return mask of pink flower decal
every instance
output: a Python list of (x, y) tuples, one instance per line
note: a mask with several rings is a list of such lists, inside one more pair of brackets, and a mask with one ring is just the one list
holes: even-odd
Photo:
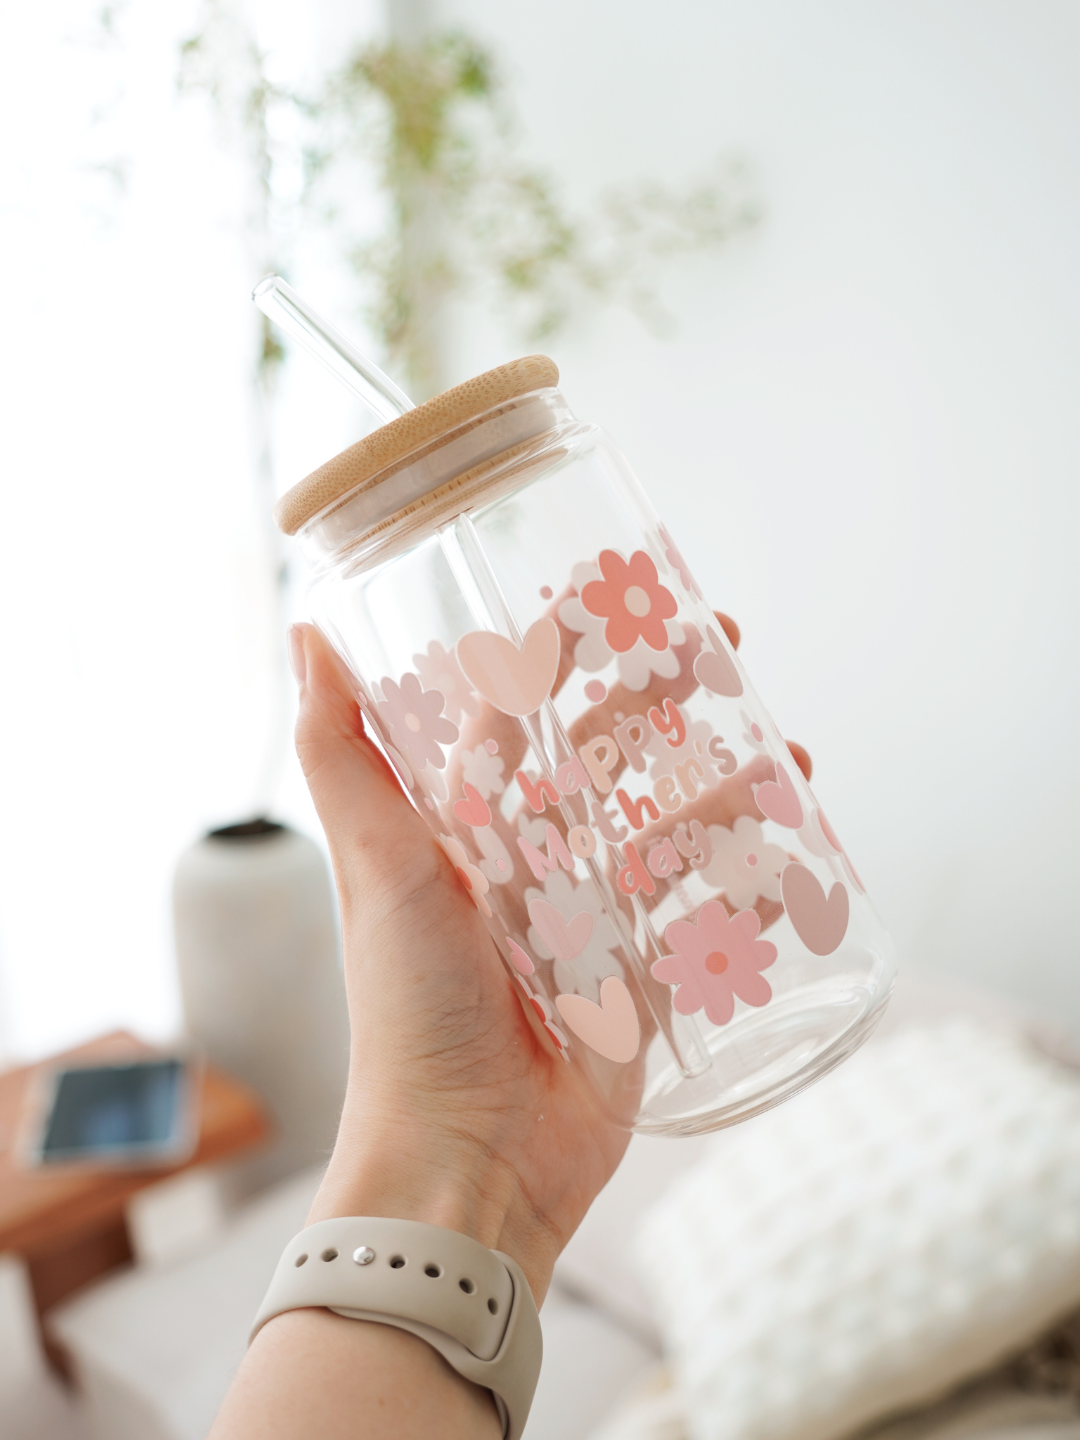
[(438, 770), (446, 767), (446, 755), (440, 746), (453, 744), (459, 737), (458, 727), (443, 715), (444, 695), (436, 689), (423, 690), (419, 678), (415, 673), (406, 672), (398, 685), (386, 676), (380, 682), (385, 699), (377, 704), (379, 716), (395, 746), (406, 755), (416, 769), (421, 770), (429, 763)]
[(660, 582), (655, 564), (645, 551), (635, 551), (627, 563), (614, 550), (604, 550), (599, 557), (599, 566), (604, 579), (587, 583), (579, 594), (586, 613), (606, 619), (604, 639), (613, 652), (624, 655), (641, 638), (652, 650), (661, 651), (668, 649), (669, 639), (665, 621), (675, 616), (678, 607), (674, 595)]
[(685, 590), (699, 600), (704, 598), (703, 593), (698, 585), (681, 553), (675, 545), (666, 528), (660, 524), (658, 531), (660, 539), (665, 548), (665, 557), (672, 568), (676, 571)]
[(492, 911), (486, 897), (490, 887), (489, 882), (480, 869), (471, 860), (465, 848), (459, 840), (446, 835), (439, 835), (439, 842), (476, 907), (485, 918), (491, 918)]
[(707, 1018), (715, 1025), (725, 1025), (732, 1019), (735, 997), (756, 1008), (766, 1005), (772, 997), (772, 989), (760, 972), (775, 963), (778, 949), (770, 942), (757, 939), (761, 920), (754, 910), (742, 910), (731, 916), (719, 900), (703, 903), (696, 921), (674, 921), (666, 928), (665, 939), (676, 953), (654, 961), (650, 972), (658, 981), (676, 984), (673, 1006), (680, 1014), (693, 1014), (704, 1008)]

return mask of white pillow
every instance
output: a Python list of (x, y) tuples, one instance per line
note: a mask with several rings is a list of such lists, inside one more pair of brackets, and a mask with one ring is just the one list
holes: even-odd
[(1016, 1041), (963, 1021), (905, 1031), (862, 1053), (806, 1094), (730, 1133), (656, 1204), (641, 1224), (636, 1251), (675, 1365), (692, 1440), (830, 1440), (895, 1410), (923, 1404), (1023, 1345), (1059, 1315), (1080, 1304), (1080, 1080)]

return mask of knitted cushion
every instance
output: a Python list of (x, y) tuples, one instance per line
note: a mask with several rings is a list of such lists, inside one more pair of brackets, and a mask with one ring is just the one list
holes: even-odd
[(727, 1135), (655, 1205), (643, 1221), (637, 1251), (677, 1371), (692, 1440), (830, 1440), (895, 1410), (924, 1403), (1023, 1345), (1060, 1314), (1080, 1304), (1080, 1080), (1014, 1040), (961, 1021), (907, 1031), (866, 1051), (808, 1093)]

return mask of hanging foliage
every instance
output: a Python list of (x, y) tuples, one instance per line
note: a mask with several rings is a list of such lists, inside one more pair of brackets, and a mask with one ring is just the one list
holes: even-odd
[[(267, 58), (225, 0), (206, 0), (202, 25), (181, 47), (181, 85), (210, 95), (247, 162), (253, 179), (254, 224), (265, 238), (266, 268), (283, 268), (292, 235), (315, 219), (332, 233), (356, 280), (365, 317), (383, 345), (385, 362), (403, 374), (418, 399), (438, 382), (437, 313), (449, 295), (476, 295), (501, 312), (533, 343), (559, 333), (589, 298), (627, 305), (654, 328), (666, 322), (656, 289), (663, 262), (685, 253), (722, 247), (761, 218), (748, 173), (738, 160), (722, 159), (702, 181), (681, 190), (652, 182), (605, 193), (583, 215), (570, 214), (553, 179), (522, 157), (517, 127), (492, 53), (461, 32), (434, 34), (418, 46), (366, 44), (303, 91), (275, 84), (268, 77)], [(382, 197), (381, 220), (371, 224), (371, 191)]]

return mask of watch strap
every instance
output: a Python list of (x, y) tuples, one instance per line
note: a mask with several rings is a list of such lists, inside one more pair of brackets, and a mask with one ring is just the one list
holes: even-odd
[(541, 1367), (542, 1338), (536, 1306), (523, 1272), (513, 1259), (457, 1232), (420, 1222), (380, 1217), (341, 1217), (320, 1221), (299, 1233), (284, 1250), (253, 1326), (251, 1340), (271, 1318), (287, 1310), (309, 1307), (327, 1308), (345, 1317), (390, 1324), (423, 1338), (463, 1377), (493, 1392), (506, 1440), (519, 1440), (528, 1414)]

